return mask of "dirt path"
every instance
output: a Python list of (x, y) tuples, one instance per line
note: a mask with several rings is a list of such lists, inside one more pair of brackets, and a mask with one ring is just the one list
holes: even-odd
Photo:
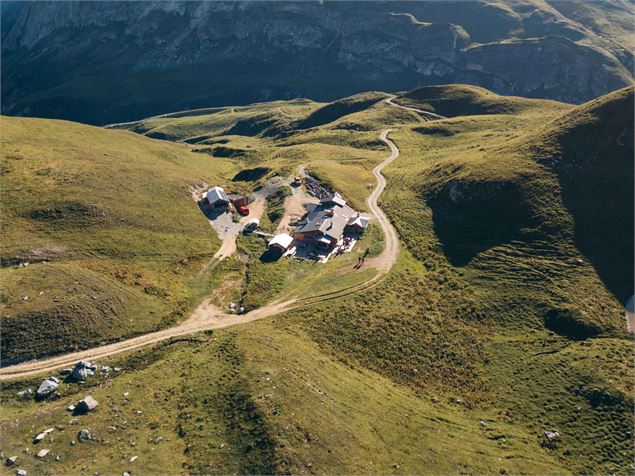
[[(227, 314), (211, 304), (209, 299), (202, 302), (190, 315), (187, 320), (173, 327), (152, 333), (99, 347), (40, 360), (29, 361), (0, 369), (0, 381), (29, 377), (40, 373), (51, 372), (59, 368), (70, 366), (80, 360), (97, 360), (138, 349), (170, 338), (207, 330), (216, 329), (243, 324), (275, 315), (294, 308), (327, 301), (362, 291), (378, 284), (380, 280), (396, 261), (399, 250), (399, 241), (396, 231), (376, 202), (386, 185), (386, 181), (381, 171), (399, 156), (399, 150), (387, 136), (390, 130), (385, 130), (380, 135), (380, 139), (390, 147), (392, 154), (372, 171), (379, 182), (367, 201), (368, 208), (375, 216), (385, 235), (385, 248), (379, 256), (367, 262), (378, 269), (380, 273), (368, 281), (348, 288), (301, 300), (277, 301), (243, 315)], [(224, 243), (218, 252), (219, 258), (225, 257), (231, 246)], [(220, 252), (226, 245), (226, 251)], [(255, 210), (251, 218), (256, 215)]]
[(236, 250), (236, 239), (239, 234), (251, 220), (261, 218), (264, 211), (264, 205), (265, 199), (259, 198), (249, 205), (250, 214), (241, 218), (236, 228), (224, 238), (219, 250), (215, 253), (213, 258), (220, 261), (232, 255)]
[(375, 258), (368, 260), (368, 265), (375, 267), (382, 273), (386, 273), (393, 265), (397, 258), (399, 250), (399, 240), (397, 232), (377, 202), (386, 185), (386, 180), (381, 171), (399, 156), (399, 151), (396, 145), (390, 140), (387, 137), (391, 130), (389, 128), (381, 133), (379, 138), (389, 146), (391, 150), (391, 155), (380, 164), (373, 169), (373, 173), (377, 179), (378, 183), (376, 187), (369, 197), (366, 202), (369, 209), (373, 214), (384, 232), (385, 238), (384, 250)]
[(404, 106), (393, 102), (393, 98), (387, 98), (385, 102), (395, 107), (410, 111), (415, 112), (421, 115), (428, 120), (433, 120), (446, 119), (446, 117), (430, 112), (407, 106)]
[[(295, 187), (292, 187), (292, 194), (285, 199), (284, 207), (285, 213), (278, 226), (276, 229), (276, 233), (287, 233), (290, 223), (301, 218), (306, 212), (306, 206), (310, 204), (318, 204), (320, 200), (315, 197), (309, 195), (305, 190), (303, 186), (299, 186)], [(304, 176), (304, 168), (306, 164), (299, 167), (298, 172), (300, 176)]]

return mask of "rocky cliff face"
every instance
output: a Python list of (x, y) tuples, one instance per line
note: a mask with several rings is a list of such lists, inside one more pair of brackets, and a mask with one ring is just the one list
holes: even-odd
[(185, 108), (304, 96), (316, 99), (331, 99), (370, 89), (397, 91), (432, 84), (462, 82), (486, 86), (500, 93), (549, 98), (575, 102), (586, 100), (631, 82), (632, 55), (626, 47), (595, 34), (592, 29), (538, 0), (522, 0), (508, 6), (479, 2), (105, 2), (2, 3), (2, 87), (3, 113), (65, 118), (93, 123), (120, 121)]

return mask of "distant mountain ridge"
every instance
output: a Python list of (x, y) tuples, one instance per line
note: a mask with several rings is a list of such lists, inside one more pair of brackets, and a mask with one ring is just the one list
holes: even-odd
[(508, 5), (483, 2), (77, 2), (23, 3), (2, 2), (2, 112), (6, 114), (62, 118), (97, 124), (126, 121), (181, 109), (303, 97), (326, 101), (366, 90), (400, 91), (428, 85), (457, 82), (483, 86), (498, 93), (580, 102), (602, 95), (632, 82), (633, 57), (626, 33), (633, 6), (625, 0), (594, 6), (594, 12), (585, 14), (584, 1), (577, 10), (559, 2), (524, 0)]

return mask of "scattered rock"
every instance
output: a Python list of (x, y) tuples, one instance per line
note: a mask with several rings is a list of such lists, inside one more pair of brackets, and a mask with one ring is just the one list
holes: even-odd
[(49, 377), (42, 382), (38, 388), (36, 392), (36, 397), (43, 398), (49, 395), (55, 391), (59, 386), (59, 380), (55, 377)]
[(137, 458), (138, 460), (138, 456), (134, 456), (130, 458), (130, 462), (134, 462)]
[(17, 396), (22, 400), (27, 400), (33, 397), (34, 393), (32, 388), (27, 388), (27, 389), (17, 392)]
[(122, 473), (122, 476), (131, 476), (129, 472), (126, 471)]
[(39, 458), (44, 458), (50, 453), (50, 449), (41, 449), (37, 454), (36, 456)]
[(76, 381), (84, 381), (88, 377), (94, 375), (94, 371), (96, 370), (96, 366), (93, 364), (85, 361), (81, 361), (76, 364), (74, 369), (71, 375), (71, 378)]
[(89, 441), (94, 439), (94, 436), (89, 429), (83, 429), (78, 432), (78, 439), (80, 442), (85, 441)]
[(23, 469), (18, 469), (16, 473), (16, 476), (27, 476), (27, 471)]
[(81, 413), (87, 413), (95, 409), (99, 404), (92, 396), (88, 396), (78, 402), (76, 406), (76, 412)]
[(152, 444), (158, 444), (163, 441), (164, 438), (162, 436), (158, 436), (150, 440)]
[(232, 303), (229, 304), (229, 309), (233, 309), (232, 310), (236, 308), (236, 304), (232, 302)]
[(555, 449), (560, 439), (560, 435), (558, 431), (553, 430), (549, 431), (545, 431), (542, 435), (540, 444), (544, 447), (551, 449)]
[(13, 456), (6, 459), (5, 464), (8, 467), (13, 466), (17, 461), (17, 456)]
[(42, 441), (48, 435), (55, 430), (53, 429), (55, 428), (50, 428), (38, 434), (34, 439), (34, 443), (38, 443)]
[(73, 412), (76, 408), (76, 406), (74, 405), (69, 405), (67, 408), (67, 410)]
[(24, 301), (28, 301), (29, 297), (28, 295), (24, 295), (20, 298)]
[(480, 426), (481, 427), (485, 427), (486, 425), (484, 420), (480, 420), (479, 424)]
[(115, 367), (114, 366), (113, 371), (117, 372), (121, 371), (121, 368), (119, 367)]
[(111, 368), (108, 366), (102, 366), (100, 370), (102, 371), (100, 372), (107, 373), (111, 371)]
[(124, 392), (123, 396), (126, 397), (128, 397), (129, 396), (129, 392)]

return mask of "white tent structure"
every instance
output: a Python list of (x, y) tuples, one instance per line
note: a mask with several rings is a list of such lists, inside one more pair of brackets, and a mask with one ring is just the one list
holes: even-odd
[(206, 199), (209, 204), (213, 206), (217, 206), (224, 205), (228, 204), (230, 201), (228, 197), (223, 188), (216, 186), (209, 189), (206, 194)]

